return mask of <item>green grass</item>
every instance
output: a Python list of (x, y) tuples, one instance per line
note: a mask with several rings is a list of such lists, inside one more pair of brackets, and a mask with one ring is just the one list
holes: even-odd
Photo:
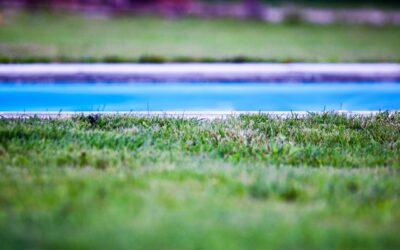
[(35, 15), (20, 14), (7, 18), (5, 23), (0, 28), (0, 62), (74, 61), (93, 62), (99, 61), (114, 62), (122, 62), (207, 61), (262, 61), (281, 62), (304, 61), (330, 62), (345, 61), (353, 62), (388, 61), (400, 61), (400, 26), (387, 26), (377, 27), (362, 25), (350, 25), (338, 24), (334, 25), (286, 24), (271, 24), (260, 22), (223, 19), (209, 20), (190, 18), (167, 20), (154, 17), (122, 17), (102, 20), (96, 19), (86, 19), (82, 17), (40, 13)]
[(311, 114), (305, 118), (291, 117), (287, 119), (257, 115), (210, 121), (193, 119), (163, 118), (143, 118), (123, 116), (78, 116), (68, 119), (0, 119), (0, 244), (3, 249), (29, 248), (68, 249), (111, 249), (115, 248), (136, 249), (398, 249), (400, 245), (398, 234), (400, 227), (400, 113), (384, 113), (369, 117), (349, 117), (327, 113), (320, 115)]

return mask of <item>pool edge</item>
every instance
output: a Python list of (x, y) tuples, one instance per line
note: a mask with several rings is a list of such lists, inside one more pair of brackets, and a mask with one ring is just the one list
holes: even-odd
[(348, 116), (373, 116), (383, 112), (395, 113), (398, 111), (354, 111), (339, 110), (335, 111), (146, 111), (124, 112), (103, 112), (99, 111), (95, 112), (90, 111), (78, 112), (49, 112), (45, 111), (31, 112), (0, 112), (0, 118), (5, 119), (31, 118), (35, 117), (45, 119), (63, 119), (81, 115), (88, 116), (92, 115), (107, 116), (119, 116), (142, 117), (146, 117), (150, 118), (154, 117), (169, 118), (173, 118), (192, 119), (190, 118), (211, 120), (214, 119), (226, 119), (232, 117), (237, 117), (243, 115), (266, 115), (272, 117), (281, 118), (294, 117), (303, 118), (313, 114), (336, 114)]
[(225, 63), (177, 63), (155, 64), (134, 64), (128, 63), (116, 64), (112, 63), (108, 64), (101, 63), (91, 64), (72, 64), (51, 63), (47, 64), (0, 64), (0, 83), (15, 82), (21, 83), (32, 82), (124, 82), (128, 83), (143, 82), (264, 82), (332, 82), (339, 81), (343, 82), (356, 81), (400, 81), (400, 63), (394, 63), (245, 63), (241, 64)]

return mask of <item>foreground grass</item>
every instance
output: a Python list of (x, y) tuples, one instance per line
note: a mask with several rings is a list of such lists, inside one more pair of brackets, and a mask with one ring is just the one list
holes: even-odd
[(9, 18), (0, 28), (0, 58), (2, 62), (71, 61), (95, 62), (100, 61), (112, 62), (137, 61), (141, 62), (188, 61), (232, 61), (236, 62), (249, 61), (276, 61), (280, 62), (303, 61), (400, 61), (400, 27), (392, 26), (379, 27), (355, 25), (324, 25), (320, 26), (304, 24), (291, 25), (285, 24), (268, 24), (260, 22), (225, 20), (205, 20), (190, 18), (171, 20), (149, 17), (141, 17), (105, 19), (86, 19), (82, 17), (50, 14), (40, 14), (34, 15), (20, 14)]
[(211, 121), (157, 118), (79, 116), (65, 120), (19, 119), (0, 119), (0, 245), (4, 248), (72, 248), (207, 249), (398, 249), (400, 245), (398, 235), (400, 219), (400, 114), (383, 113), (372, 117), (351, 117), (331, 114), (311, 115), (306, 118), (281, 119), (258, 115)]

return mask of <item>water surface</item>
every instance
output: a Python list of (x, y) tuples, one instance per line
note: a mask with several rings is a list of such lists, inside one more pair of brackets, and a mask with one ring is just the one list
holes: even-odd
[(290, 83), (201, 83), (130, 83), (112, 84), (76, 83), (68, 83), (0, 84), (0, 111), (117, 111), (203, 111), (207, 110), (218, 111), (313, 111), (336, 110), (362, 111), (377, 110), (400, 110), (400, 83), (394, 82), (384, 83), (312, 83), (308, 84)]

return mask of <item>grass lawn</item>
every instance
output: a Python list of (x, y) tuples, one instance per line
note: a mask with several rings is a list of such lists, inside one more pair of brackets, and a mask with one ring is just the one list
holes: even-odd
[(111, 249), (115, 248), (138, 249), (400, 249), (400, 209), (400, 113), (393, 114), (383, 113), (376, 116), (351, 118), (327, 113), (322, 115), (311, 115), (303, 119), (296, 118), (280, 119), (258, 115), (211, 121), (191, 119), (115, 117), (78, 116), (68, 119), (0, 119), (0, 244), (3, 249), (29, 248), (70, 249)]
[(400, 26), (377, 27), (362, 25), (324, 25), (320, 26), (307, 24), (269, 24), (260, 22), (227, 20), (204, 20), (193, 18), (166, 20), (154, 17), (123, 17), (111, 19), (89, 19), (81, 17), (50, 14), (41, 14), (34, 15), (21, 14), (8, 18), (0, 28), (0, 58), (2, 62), (15, 61), (117, 61), (196, 61), (232, 60), (241, 61), (280, 61), (284, 62), (297, 61), (400, 61)]

